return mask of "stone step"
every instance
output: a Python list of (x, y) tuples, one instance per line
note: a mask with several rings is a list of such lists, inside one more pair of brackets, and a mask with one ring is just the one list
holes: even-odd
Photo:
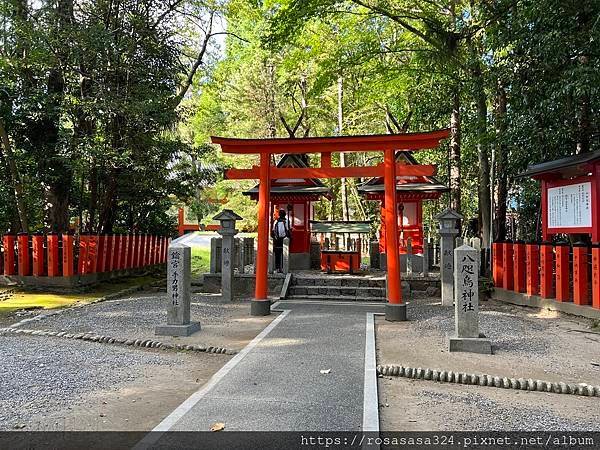
[(302, 277), (294, 276), (292, 279), (292, 286), (300, 285), (301, 286), (315, 286), (338, 287), (360, 287), (385, 288), (385, 278), (369, 278), (345, 276), (317, 277)]
[(363, 302), (384, 302), (387, 300), (383, 297), (372, 297), (350, 296), (339, 296), (317, 295), (290, 295), (286, 297), (286, 300), (299, 300), (330, 301), (334, 302), (338, 301)]
[(329, 285), (325, 286), (317, 286), (295, 285), (290, 287), (290, 295), (316, 295), (339, 296), (379, 297), (385, 297), (385, 288), (377, 287), (367, 287), (345, 286), (333, 286)]

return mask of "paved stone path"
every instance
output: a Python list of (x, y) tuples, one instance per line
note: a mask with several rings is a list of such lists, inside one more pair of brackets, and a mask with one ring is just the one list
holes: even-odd
[[(326, 431), (361, 430), (363, 422), (363, 395), (365, 364), (365, 343), (367, 312), (383, 312), (383, 304), (345, 304), (280, 301), (278, 310), (291, 310), (282, 320), (197, 402), (187, 401), (187, 407), (179, 407), (179, 417), (172, 417), (168, 429), (172, 431), (207, 431), (215, 422), (224, 422), (226, 430), (279, 431), (321, 430)], [(331, 370), (323, 375), (320, 370)]]

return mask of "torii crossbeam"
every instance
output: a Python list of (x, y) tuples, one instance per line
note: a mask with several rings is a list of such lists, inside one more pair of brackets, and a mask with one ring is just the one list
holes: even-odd
[[(395, 151), (429, 149), (438, 147), (441, 140), (449, 137), (449, 129), (420, 133), (410, 133), (395, 135), (378, 135), (302, 138), (244, 139), (217, 137), (211, 137), (212, 142), (220, 145), (224, 153), (245, 154), (260, 154), (260, 165), (249, 169), (230, 169), (226, 174), (227, 179), (259, 179), (258, 220), (258, 243), (257, 248), (255, 298), (252, 302), (251, 315), (270, 315), (270, 303), (268, 299), (268, 246), (270, 231), (269, 202), (271, 180), (285, 178), (330, 178), (383, 177), (385, 186), (385, 211), (387, 270), (387, 291), (386, 320), (406, 320), (406, 306), (402, 301), (402, 295), (400, 279), (400, 262), (398, 248), (398, 237), (396, 183), (397, 178), (409, 176), (431, 176), (435, 174), (435, 165), (405, 165), (395, 163)], [(357, 167), (331, 167), (331, 152), (370, 152), (372, 151), (384, 151), (384, 163), (375, 166)], [(321, 153), (321, 168), (277, 168), (271, 166), (271, 154)]]

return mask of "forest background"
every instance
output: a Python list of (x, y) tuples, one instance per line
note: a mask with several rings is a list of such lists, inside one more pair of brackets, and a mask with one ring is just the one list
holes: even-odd
[[(418, 161), (438, 164), (438, 178), (452, 190), (438, 202), (426, 202), (424, 221), (432, 228), (435, 213), (450, 205), (469, 219), (465, 232), (482, 237), (485, 246), (491, 238), (537, 239), (540, 231), (539, 187), (534, 180), (514, 178), (529, 164), (600, 149), (599, 111), (600, 105), (600, 1), (552, 0), (212, 0), (0, 0), (0, 233), (26, 231), (129, 232), (174, 233), (176, 221), (175, 206), (186, 203), (203, 223), (224, 206), (243, 215), (245, 230), (256, 227), (256, 204), (240, 193), (253, 183), (222, 180), (223, 168), (252, 166), (253, 157), (228, 157), (210, 144), (210, 135), (241, 137), (293, 137), (412, 132), (451, 127), (451, 136), (439, 149), (414, 153)], [(328, 180), (334, 200), (319, 203), (316, 214), (323, 219), (377, 220), (378, 206), (361, 200), (356, 191), (358, 180)], [(334, 164), (348, 166), (377, 163), (377, 155), (358, 153), (338, 156)]]

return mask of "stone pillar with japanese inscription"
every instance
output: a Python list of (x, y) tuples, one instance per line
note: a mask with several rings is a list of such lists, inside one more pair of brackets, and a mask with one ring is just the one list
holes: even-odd
[(217, 231), (222, 237), (221, 279), (221, 287), (222, 299), (226, 301), (231, 301), (234, 297), (233, 289), (234, 269), (235, 262), (234, 255), (235, 247), (234, 236), (239, 232), (235, 228), (235, 221), (243, 219), (231, 210), (224, 210), (212, 219), (220, 221), (221, 227)]
[(191, 294), (190, 296), (191, 256), (191, 248), (183, 244), (173, 243), (168, 249), (167, 272), (167, 324), (155, 327), (155, 335), (180, 336), (188, 336), (196, 331), (200, 330), (200, 323), (196, 322), (191, 322), (190, 314)]
[(450, 209), (446, 209), (435, 217), (440, 223), (439, 233), (440, 235), (440, 254), (441, 252), (440, 263), (441, 293), (441, 301), (443, 306), (452, 306), (454, 298), (454, 272), (453, 268), (454, 264), (453, 252), (455, 247), (455, 239), (459, 232), (459, 221), (462, 220), (463, 216)]
[(480, 254), (478, 250), (467, 245), (463, 245), (454, 250), (454, 286), (455, 296), (454, 300), (455, 312), (455, 334), (449, 338), (449, 352), (467, 352), (488, 354), (492, 353), (490, 340), (486, 339), (479, 331), (479, 294), (478, 290), (479, 260)]

